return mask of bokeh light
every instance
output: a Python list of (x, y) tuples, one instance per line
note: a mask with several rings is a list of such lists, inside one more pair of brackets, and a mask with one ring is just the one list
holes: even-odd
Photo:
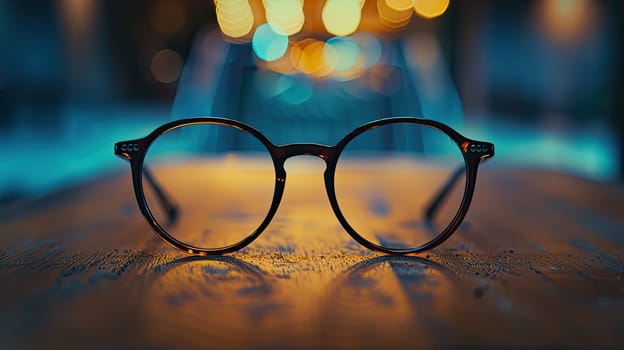
[(247, 0), (215, 0), (216, 7), (217, 21), (223, 34), (232, 38), (241, 38), (249, 34), (252, 30), (254, 23), (254, 15), (250, 6)]
[(340, 62), (340, 55), (336, 47), (327, 43), (323, 43), (322, 48), (322, 64), (324, 69), (321, 70), (319, 76), (323, 76), (328, 75), (334, 72)]
[(393, 9), (399, 11), (411, 10), (414, 5), (414, 0), (384, 0), (387, 5), (388, 6)]
[[(272, 50), (258, 48), (257, 54), (259, 67), (284, 75), (289, 75), (300, 73), (312, 78), (323, 78), (330, 77), (341, 81), (352, 80), (361, 76), (370, 68), (376, 65), (381, 61), (382, 53), (382, 46), (379, 40), (372, 34), (361, 32), (348, 37), (336, 36), (324, 41), (311, 38), (306, 38), (302, 40), (289, 42), (284, 55), (270, 61), (265, 60), (265, 55), (272, 56), (261, 52)], [(270, 40), (265, 40), (265, 43), (257, 46), (270, 47)], [(283, 52), (285, 46), (281, 46), (274, 57)], [(254, 43), (260, 44), (260, 40), (254, 39)], [(270, 32), (270, 36), (275, 35)]]
[(366, 69), (378, 63), (380, 59), (382, 52), (382, 47), (380, 41), (374, 36), (367, 33), (361, 32), (355, 34), (351, 37), (358, 45), (360, 49), (361, 53), (361, 60), (362, 68)]
[(269, 25), (279, 25), (284, 32), (289, 36), (298, 33), (303, 27), (305, 20), (303, 9), (303, 0), (263, 0), (265, 11), (266, 20)]
[(360, 24), (361, 16), (362, 2), (359, 0), (327, 0), (321, 14), (323, 23), (327, 31), (332, 34), (338, 36), (346, 36), (355, 32)]
[(266, 61), (273, 61), (278, 59), (284, 55), (288, 47), (288, 37), (277, 24), (272, 26), (266, 23), (258, 27), (253, 35), (252, 46), (255, 54), (260, 58)]
[(570, 43), (577, 42), (585, 38), (592, 30), (594, 26), (595, 16), (595, 2), (588, 0), (545, 0), (536, 3), (541, 26), (547, 36), (554, 41), (561, 43)]
[(337, 55), (335, 51), (324, 55), (325, 43), (321, 41), (309, 38), (297, 43), (291, 47), (290, 56), (292, 64), (301, 72), (305, 74), (317, 77), (321, 77), (329, 75), (334, 69), (337, 59)]
[[(260, 65), (273, 71), (278, 73), (285, 74), (291, 74), (297, 71), (291, 61), (288, 49), (287, 48), (287, 53), (275, 60), (271, 61), (264, 61), (260, 60)], [(289, 47), (293, 45), (289, 43)]]
[(256, 77), (254, 81), (256, 85), (255, 87), (261, 96), (267, 99), (275, 98), (275, 97), (279, 96), (293, 85), (293, 80), (284, 75), (275, 72), (259, 70)]
[(259, 71), (259, 74), (255, 80), (256, 87), (263, 98), (270, 99), (275, 99), (288, 105), (300, 105), (308, 101), (314, 95), (315, 87), (311, 77), (302, 74), (296, 75), (285, 75), (268, 71)]
[(443, 14), (447, 9), (449, 5), (449, 0), (414, 0), (414, 9), (416, 13), (422, 17), (427, 18), (434, 18), (439, 16)]
[(157, 52), (151, 59), (150, 68), (152, 74), (155, 80), (161, 83), (171, 83), (177, 80), (181, 72), (183, 65), (183, 58), (178, 52), (168, 49), (164, 49)]
[[(386, 27), (393, 29), (397, 29), (402, 27), (409, 23), (410, 20), (413, 13), (413, 1), (383, 0), (377, 0), (377, 8), (380, 22)], [(410, 7), (406, 7), (407, 3), (409, 3)]]
[(279, 96), (282, 101), (291, 105), (299, 105), (304, 103), (312, 97), (314, 93), (314, 84), (312, 80), (306, 76), (302, 75), (297, 76), (280, 76), (278, 85), (285, 86), (289, 86)]
[(327, 41), (323, 49), (323, 54), (325, 62), (332, 62), (336, 71), (343, 71), (354, 67), (360, 58), (360, 49), (357, 43), (353, 39), (346, 37), (333, 37)]

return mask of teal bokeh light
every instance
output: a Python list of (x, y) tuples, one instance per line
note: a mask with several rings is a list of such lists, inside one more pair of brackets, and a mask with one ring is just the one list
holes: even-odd
[(338, 71), (342, 71), (347, 70), (355, 66), (360, 56), (360, 50), (359, 46), (355, 41), (350, 38), (346, 37), (333, 37), (327, 41), (327, 45), (332, 46), (335, 50), (337, 54), (337, 60), (335, 70)]
[(270, 25), (266, 23), (259, 26), (254, 33), (252, 41), (252, 46), (255, 54), (260, 58), (266, 61), (273, 61), (283, 56), (287, 50), (288, 44), (288, 37), (278, 25)]
[(280, 77), (280, 84), (287, 86), (289, 87), (283, 91), (280, 96), (281, 100), (290, 105), (300, 105), (311, 99), (314, 93), (314, 84), (310, 78), (304, 75), (290, 77), (286, 76)]

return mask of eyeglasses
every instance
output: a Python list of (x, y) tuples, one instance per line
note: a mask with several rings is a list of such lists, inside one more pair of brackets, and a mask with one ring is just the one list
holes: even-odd
[(352, 238), (369, 249), (390, 254), (418, 253), (441, 244), (459, 227), (467, 212), (474, 192), (478, 167), (481, 161), (494, 156), (494, 144), (468, 139), (441, 122), (411, 117), (396, 117), (377, 120), (354, 129), (334, 146), (306, 143), (276, 146), (252, 126), (230, 119), (206, 117), (179, 120), (160, 126), (145, 138), (115, 143), (115, 154), (130, 162), (134, 189), (140, 210), (159, 237), (174, 247), (194, 255), (209, 255), (229, 253), (247, 246), (265, 230), (276, 213), (285, 188), (286, 174), (284, 165), (287, 159), (300, 155), (317, 156), (325, 161), (324, 183), (331, 207), (341, 225)]

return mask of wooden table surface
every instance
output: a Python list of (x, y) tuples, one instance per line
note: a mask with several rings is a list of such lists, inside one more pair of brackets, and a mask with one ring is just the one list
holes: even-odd
[(99, 179), (45, 198), (6, 205), (0, 211), (0, 349), (29, 348), (163, 349), (174, 348), (383, 348), (387, 346), (416, 348), (483, 347), (495, 348), (549, 346), (597, 348), (624, 347), (624, 187), (595, 183), (558, 173), (484, 166), (480, 172), (476, 194), (466, 222), (443, 246), (415, 257), (391, 257), (373, 253), (360, 246), (341, 229), (325, 196), (321, 174), (290, 174), (280, 209), (268, 229), (247, 248), (234, 254), (212, 258), (192, 258), (170, 248), (155, 236), (139, 214), (127, 173)]

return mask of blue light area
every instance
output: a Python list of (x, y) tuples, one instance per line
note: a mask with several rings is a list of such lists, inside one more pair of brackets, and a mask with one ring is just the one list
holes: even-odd
[(290, 77), (285, 75), (280, 77), (278, 85), (289, 86), (281, 93), (280, 97), (282, 101), (290, 105), (301, 105), (310, 99), (314, 93), (314, 84), (311, 79), (304, 75)]
[[(333, 37), (327, 41), (326, 45), (328, 45), (334, 48), (337, 55), (336, 65), (334, 69), (337, 71), (344, 71), (351, 68), (355, 66), (360, 56), (360, 50), (359, 46), (353, 39), (346, 37)], [(327, 46), (325, 46), (324, 51), (324, 55), (326, 54), (326, 50)]]
[[(170, 117), (166, 108), (155, 106), (119, 106), (96, 110), (76, 108), (64, 109), (62, 119), (53, 127), (43, 121), (35, 123), (25, 122), (9, 132), (5, 131), (0, 135), (0, 156), (3, 160), (3, 167), (0, 173), (0, 203), (8, 198), (41, 196), (116, 174), (125, 174), (130, 182), (128, 163), (113, 155), (113, 146), (115, 142), (144, 136), (163, 123), (175, 118)], [(491, 167), (547, 169), (571, 174), (597, 181), (615, 181), (618, 175), (617, 137), (608, 126), (597, 123), (586, 125), (560, 127), (554, 130), (538, 125), (513, 123), (494, 116), (483, 119), (468, 115), (464, 126), (451, 124), (461, 132), (475, 139), (494, 142), (497, 155), (483, 166)], [(293, 85), (275, 98), (288, 99), (289, 103), (301, 103), (308, 98), (309, 88), (313, 90), (313, 82), (303, 81), (289, 81)], [(327, 126), (316, 131), (329, 132)], [(297, 139), (305, 141), (304, 135), (297, 135)]]
[(283, 56), (287, 50), (288, 44), (288, 37), (278, 25), (270, 25), (266, 23), (259, 26), (254, 33), (252, 41), (252, 45), (255, 55), (266, 61), (273, 61)]
[[(437, 38), (429, 34), (419, 34), (408, 38), (402, 42), (400, 48), (394, 48), (397, 52), (390, 56), (386, 51), (385, 56), (394, 57), (394, 65), (406, 67), (409, 73), (409, 80), (413, 85), (413, 98), (417, 100), (423, 116), (431, 119), (435, 119), (450, 124), (460, 124), (464, 118), (464, 108), (450, 68), (451, 64), (443, 53), (441, 45)], [(390, 44), (383, 49), (391, 49)], [(397, 88), (405, 90), (404, 85)]]
[(259, 92), (262, 96), (268, 99), (279, 96), (287, 90), (291, 88), (294, 84), (294, 80), (286, 76), (270, 71), (258, 71), (255, 80), (256, 85)]
[(7, 198), (22, 197), (38, 197), (88, 181), (109, 176), (114, 173), (129, 172), (129, 166), (127, 162), (115, 156), (113, 152), (114, 143), (121, 141), (145, 136), (161, 124), (171, 120), (166, 107), (156, 106), (111, 106), (104, 108), (65, 108), (60, 112), (61, 116), (52, 126), (48, 119), (37, 119), (33, 117), (25, 117), (9, 130), (4, 129), (0, 137), (0, 156), (4, 160), (0, 176), (0, 203)]
[(465, 125), (460, 130), (475, 139), (493, 142), (496, 148), (496, 156), (487, 165), (495, 167), (528, 168), (545, 169), (567, 173), (598, 181), (616, 181), (619, 173), (617, 161), (618, 157), (617, 135), (607, 125), (599, 122), (595, 122), (583, 125), (561, 125), (554, 129), (546, 128), (540, 125), (510, 122), (495, 116), (489, 116), (484, 119), (467, 117)]
[(376, 64), (379, 60), (381, 56), (382, 52), (382, 47), (380, 41), (374, 36), (370, 34), (364, 32), (360, 32), (353, 35), (351, 39), (357, 43), (361, 52), (362, 62), (363, 68), (368, 68)]
[[(262, 99), (263, 103), (271, 104), (275, 105), (276, 102), (282, 103), (286, 106), (291, 107), (300, 105), (308, 101), (314, 95), (315, 89), (314, 82), (308, 77), (304, 75), (285, 75), (269, 71), (257, 71), (254, 77), (254, 83), (253, 88)], [(256, 107), (256, 112), (259, 110)]]

